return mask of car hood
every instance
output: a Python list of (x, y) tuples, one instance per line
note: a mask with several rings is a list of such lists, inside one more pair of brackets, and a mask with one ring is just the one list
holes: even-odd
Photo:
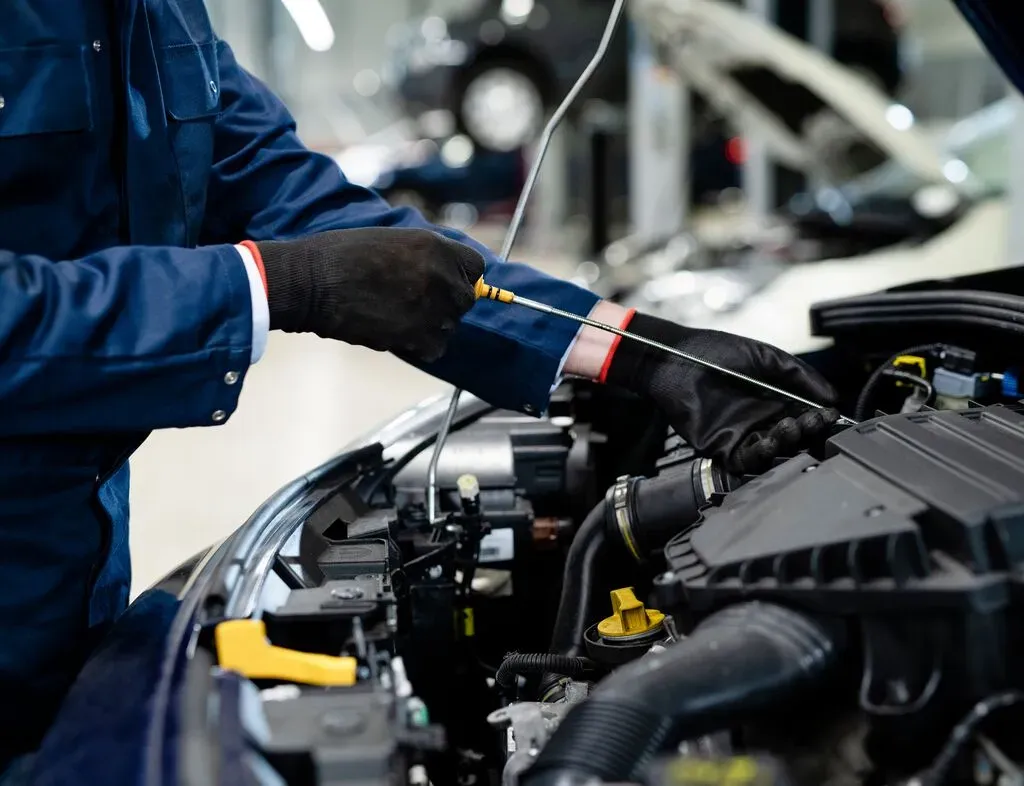
[(954, 0), (955, 4), (1007, 77), (1019, 91), (1024, 91), (1024, 17), (1018, 3), (1011, 3), (1004, 0)]
[(914, 125), (912, 115), (859, 74), (743, 9), (717, 0), (636, 0), (632, 13), (671, 54), (671, 63), (682, 73), (688, 84), (736, 127), (762, 140), (780, 162), (835, 183), (835, 150), (820, 143), (830, 132), (815, 136), (807, 126), (786, 117), (779, 90), (753, 89), (736, 75), (745, 70), (759, 69), (770, 73), (780, 84), (798, 90), (813, 106), (822, 105), (847, 123), (858, 135), (885, 156), (896, 160), (927, 182), (948, 182), (944, 168), (948, 160), (932, 137)]

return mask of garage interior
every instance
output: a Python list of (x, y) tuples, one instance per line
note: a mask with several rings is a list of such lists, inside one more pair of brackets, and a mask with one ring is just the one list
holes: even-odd
[(0, 24), (0, 488), (0, 786), (1024, 786), (1024, 351), (1024, 18), (1009, 0), (125, 0), (110, 3), (15, 0)]

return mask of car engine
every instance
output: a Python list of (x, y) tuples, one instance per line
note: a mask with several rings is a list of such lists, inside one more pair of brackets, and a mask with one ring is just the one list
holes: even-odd
[[(281, 490), (189, 578), (170, 638), (188, 644), (161, 669), (160, 690), (170, 697), (180, 668), (183, 698), (148, 734), (147, 762), (154, 773), (173, 759), (180, 784), (255, 783), (276, 786), (553, 786), (989, 786), (1024, 783), (1024, 748), (1015, 732), (1024, 704), (1021, 568), (1024, 563), (1024, 428), (1017, 357), (1024, 307), (1019, 269), (1009, 279), (937, 281), (814, 307), (811, 329), (833, 346), (807, 359), (840, 391), (839, 408), (857, 421), (756, 476), (737, 476), (688, 447), (646, 403), (583, 381), (565, 384), (540, 420), (457, 396), (404, 414), (376, 434)], [(604, 38), (609, 40), (623, 5), (615, 2)], [(589, 69), (548, 124), (553, 130)], [(522, 213), (518, 210), (504, 245), (511, 249)], [(176, 755), (168, 752), (163, 729), (175, 731)], [(430, 454), (437, 439), (436, 485)]]
[[(385, 448), (371, 441), (349, 452), (285, 506), (291, 534), (268, 567), (252, 613), (240, 614), (208, 593), (190, 673), (231, 683), (248, 720), (233, 732), (277, 784), (500, 784), (507, 786), (601, 783), (683, 786), (711, 784), (869, 785), (1006, 784), (1021, 782), (1021, 744), (1015, 732), (1024, 702), (1019, 568), (1024, 554), (1024, 421), (1012, 351), (993, 341), (977, 352), (953, 343), (920, 343), (897, 351), (860, 333), (810, 361), (836, 381), (845, 411), (867, 410), (867, 418), (756, 476), (737, 477), (692, 451), (642, 402), (581, 381), (562, 386), (542, 420), (466, 401), (438, 467), (442, 521), (428, 521), (425, 487), (436, 418), (404, 431)], [(194, 713), (196, 737), (217, 733), (223, 757), (226, 728)]]

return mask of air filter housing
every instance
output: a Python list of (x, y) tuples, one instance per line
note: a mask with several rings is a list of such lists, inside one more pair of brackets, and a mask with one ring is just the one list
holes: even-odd
[(829, 440), (823, 462), (806, 455), (795, 457), (726, 496), (719, 507), (706, 510), (701, 521), (672, 540), (664, 551), (670, 570), (660, 585), (660, 607), (700, 617), (736, 601), (761, 598), (830, 617), (845, 618), (863, 642), (861, 705), (879, 715), (911, 714), (942, 701), (952, 713), (992, 692), (1024, 683), (1021, 621), (1024, 556), (1024, 407), (993, 407), (881, 417), (848, 429)]

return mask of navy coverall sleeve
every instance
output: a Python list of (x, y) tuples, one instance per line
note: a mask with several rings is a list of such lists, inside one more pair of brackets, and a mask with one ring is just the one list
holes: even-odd
[(146, 431), (157, 428), (205, 425), (222, 421), (234, 410), (251, 354), (252, 310), (247, 274), (234, 247), (226, 245), (196, 249), (133, 247), (114, 248), (78, 260), (58, 261), (0, 251), (0, 437), (28, 434)]
[[(245, 239), (283, 239), (326, 230), (371, 226), (414, 226), (434, 229), (481, 250), (487, 263), (486, 276), (490, 283), (578, 314), (587, 314), (599, 299), (592, 293), (519, 264), (501, 262), (491, 251), (456, 231), (433, 226), (411, 208), (393, 208), (372, 191), (349, 183), (334, 160), (306, 149), (297, 136), (294, 120), (270, 90), (238, 65), (229, 47), (221, 42), (219, 56), (222, 108), (215, 131), (214, 167), (210, 181), (202, 243), (235, 243)], [(576, 323), (543, 316), (527, 310), (486, 301), (477, 303), (462, 322), (442, 360), (422, 367), (431, 374), (467, 389), (497, 406), (535, 412), (545, 409), (560, 364), (577, 331)]]

